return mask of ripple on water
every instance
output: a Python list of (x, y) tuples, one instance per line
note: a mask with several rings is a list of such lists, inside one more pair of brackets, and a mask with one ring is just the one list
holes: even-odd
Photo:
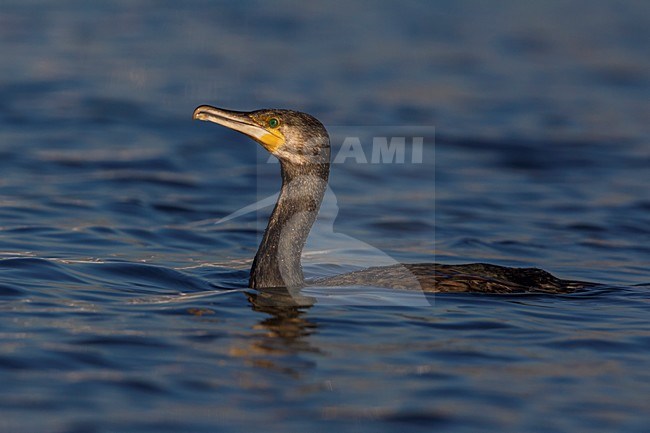
[(214, 286), (210, 282), (170, 268), (152, 265), (124, 262), (107, 262), (99, 264), (87, 264), (83, 266), (85, 272), (100, 281), (112, 282), (125, 291), (142, 294), (149, 293), (162, 293), (168, 291), (173, 293), (184, 292), (209, 291), (214, 290)]
[(29, 258), (12, 258), (0, 260), (0, 272), (3, 277), (17, 281), (21, 280), (28, 281), (32, 280), (53, 281), (61, 283), (83, 284), (85, 281), (75, 276), (66, 270), (64, 266), (53, 261), (40, 258)]

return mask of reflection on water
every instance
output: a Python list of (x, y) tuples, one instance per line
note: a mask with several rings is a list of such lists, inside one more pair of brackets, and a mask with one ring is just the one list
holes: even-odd
[[(293, 294), (284, 288), (277, 288), (255, 293), (249, 293), (247, 297), (253, 311), (264, 313), (271, 316), (262, 320), (254, 327), (256, 336), (249, 347), (241, 349), (235, 354), (249, 360), (255, 366), (282, 371), (296, 375), (303, 373), (309, 366), (302, 362), (295, 370), (291, 368), (287, 369), (287, 363), (282, 360), (274, 363), (267, 355), (276, 356), (288, 355), (306, 352), (321, 353), (320, 349), (310, 343), (310, 336), (317, 332), (317, 325), (308, 319), (308, 310), (313, 304), (313, 300), (300, 294), (298, 290), (292, 290)], [(265, 355), (265, 360), (254, 359), (257, 354)]]

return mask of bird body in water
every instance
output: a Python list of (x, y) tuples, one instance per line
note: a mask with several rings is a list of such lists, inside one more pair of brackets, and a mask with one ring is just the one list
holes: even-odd
[(326, 129), (317, 119), (306, 113), (282, 109), (266, 109), (247, 112), (227, 110), (202, 104), (194, 111), (193, 118), (213, 122), (245, 134), (259, 143), (280, 161), (282, 184), (279, 196), (251, 268), (249, 286), (256, 289), (279, 287), (299, 288), (307, 284), (317, 286), (372, 286), (402, 289), (414, 289), (428, 292), (539, 293), (565, 293), (592, 285), (584, 282), (562, 280), (545, 271), (534, 268), (511, 268), (487, 264), (445, 265), (433, 263), (403, 264), (371, 268), (327, 278), (305, 281), (300, 261), (302, 251), (323, 199), (329, 177), (330, 155), (330, 140)]

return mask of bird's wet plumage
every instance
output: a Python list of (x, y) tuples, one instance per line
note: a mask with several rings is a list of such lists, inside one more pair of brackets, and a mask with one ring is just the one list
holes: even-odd
[(562, 280), (543, 270), (536, 268), (513, 268), (481, 263), (453, 265), (430, 263), (407, 263), (388, 266), (373, 267), (328, 278), (314, 280), (309, 283), (318, 286), (372, 286), (408, 290), (421, 290), (427, 292), (439, 292), (452, 293), (469, 292), (492, 293), (567, 293), (593, 286), (593, 284), (579, 281)]

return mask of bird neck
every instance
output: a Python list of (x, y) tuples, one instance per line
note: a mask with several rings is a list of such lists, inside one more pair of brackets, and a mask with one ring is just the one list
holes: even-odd
[(300, 260), (302, 251), (321, 204), (326, 187), (329, 174), (329, 163), (297, 165), (281, 161), (282, 185), (278, 199), (252, 265), (249, 286), (253, 288), (278, 287), (300, 287), (305, 284)]

